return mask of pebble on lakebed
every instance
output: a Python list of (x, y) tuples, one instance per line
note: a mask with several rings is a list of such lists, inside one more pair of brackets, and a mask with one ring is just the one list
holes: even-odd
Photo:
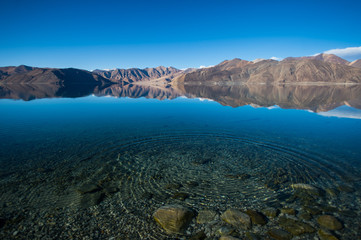
[(184, 230), (190, 222), (191, 221), (194, 214), (192, 210), (188, 208), (181, 205), (165, 205), (167, 206), (163, 206), (156, 210), (153, 216), (155, 220), (167, 233), (171, 233), (182, 234)]
[(338, 240), (338, 238), (330, 233), (328, 230), (320, 229), (318, 231), (318, 235), (320, 239), (321, 240)]
[(210, 210), (204, 209), (206, 210), (201, 210), (198, 212), (198, 216), (197, 216), (196, 220), (198, 224), (202, 224), (210, 222), (218, 218), (218, 216), (217, 212)]
[(226, 222), (235, 227), (239, 227), (245, 229), (249, 229), (251, 226), (251, 219), (247, 214), (240, 211), (239, 210), (230, 208), (231, 209), (226, 210), (221, 216), (221, 219)]
[(343, 226), (341, 222), (336, 219), (336, 218), (330, 215), (323, 215), (319, 217), (318, 216), (317, 222), (322, 226), (330, 230), (339, 230), (343, 228)]
[(280, 240), (290, 240), (292, 237), (293, 236), (289, 233), (281, 229), (272, 229), (268, 231), (268, 235), (272, 237), (273, 239)]

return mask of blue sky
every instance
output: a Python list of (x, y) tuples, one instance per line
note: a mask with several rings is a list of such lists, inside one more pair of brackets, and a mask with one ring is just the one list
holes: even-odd
[(91, 70), (96, 68), (105, 69), (111, 68), (152, 67), (161, 65), (182, 68), (214, 65), (226, 59), (231, 59), (236, 57), (248, 60), (263, 58), (312, 55), (334, 49), (342, 49), (352, 47), (359, 47), (348, 51), (344, 50), (337, 52), (349, 61), (361, 58), (361, 1), (273, 1), (187, 1), (90, 1), (26, 1), (2, 0), (0, 14), (1, 29), (0, 46), (0, 66), (18, 65), (22, 64), (41, 67), (73, 67)]

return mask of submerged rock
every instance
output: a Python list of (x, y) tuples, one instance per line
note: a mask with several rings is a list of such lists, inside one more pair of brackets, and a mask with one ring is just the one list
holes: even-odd
[(337, 190), (333, 188), (326, 188), (325, 190), (327, 194), (333, 197), (337, 196), (338, 194), (338, 190)]
[(97, 192), (93, 193), (89, 193), (83, 194), (81, 199), (80, 204), (82, 208), (86, 208), (100, 204), (104, 199), (105, 198), (105, 194), (102, 192)]
[(227, 226), (223, 226), (219, 228), (218, 228), (216, 232), (217, 235), (221, 235), (222, 236), (226, 235), (230, 235), (235, 232), (235, 231), (236, 230), (231, 227)]
[(189, 240), (203, 240), (207, 238), (207, 237), (204, 231), (200, 231), (196, 233), (196, 234), (189, 238)]
[(293, 236), (289, 233), (281, 229), (272, 229), (268, 231), (268, 235), (273, 238), (277, 240), (290, 240), (292, 237)]
[(248, 240), (260, 240), (260, 237), (259, 237), (255, 234), (251, 232), (246, 232), (246, 236)]
[(265, 225), (267, 222), (265, 216), (262, 216), (264, 215), (256, 211), (252, 210), (247, 210), (246, 213), (250, 216), (252, 224)]
[(246, 173), (243, 174), (238, 174), (234, 175), (230, 174), (225, 175), (226, 178), (236, 179), (245, 180), (250, 178), (252, 176)]
[(222, 236), (218, 239), (221, 240), (238, 240), (240, 239), (232, 236)]
[(321, 211), (320, 209), (316, 207), (304, 206), (303, 209), (308, 213), (314, 215), (318, 215), (322, 213), (322, 209)]
[(156, 222), (168, 233), (175, 233), (179, 234), (183, 233), (184, 230), (192, 219), (193, 215), (194, 215), (192, 211), (188, 208), (180, 205), (167, 205), (161, 207), (157, 209), (153, 216)]
[(176, 190), (182, 187), (182, 185), (178, 183), (170, 183), (166, 185), (165, 188), (165, 189)]
[(296, 215), (296, 210), (292, 208), (282, 208), (281, 211), (281, 213), (291, 215)]
[[(297, 190), (301, 192), (303, 192), (308, 195), (311, 196), (315, 197), (316, 196), (320, 196), (324, 195), (324, 190), (321, 189), (309, 184), (299, 183), (295, 184), (291, 184), (291, 186), (292, 188)], [(303, 195), (299, 193), (298, 193), (301, 197)]]
[(291, 234), (296, 236), (299, 235), (306, 233), (312, 233), (316, 231), (313, 227), (306, 223), (289, 218), (283, 217), (282, 216), (279, 220), (279, 225), (286, 230), (291, 233)]
[(321, 240), (338, 240), (338, 238), (331, 234), (328, 230), (320, 229), (318, 231), (318, 235), (320, 239)]
[(209, 210), (202, 210), (198, 212), (198, 216), (197, 216), (196, 220), (198, 224), (202, 224), (210, 222), (216, 219), (218, 215), (215, 211)]
[(276, 216), (279, 214), (279, 210), (275, 208), (271, 207), (267, 207), (269, 208), (266, 208), (262, 211), (267, 217), (272, 218), (278, 217)]
[(342, 223), (339, 221), (334, 217), (330, 215), (321, 215), (317, 220), (318, 223), (322, 226), (328, 229), (333, 230), (339, 230), (343, 228)]
[(6, 221), (6, 220), (2, 218), (0, 218), (0, 227), (1, 229), (4, 225), (5, 227)]
[(101, 189), (98, 185), (91, 183), (86, 183), (84, 184), (76, 190), (82, 194), (91, 193), (92, 193), (96, 192), (101, 190)]
[(298, 217), (304, 220), (308, 221), (312, 219), (312, 218), (311, 214), (305, 211), (301, 211), (298, 215)]
[(189, 197), (189, 194), (182, 192), (177, 192), (179, 193), (175, 193), (171, 198), (180, 200), (184, 201), (185, 199)]
[(229, 208), (231, 209), (226, 210), (221, 216), (221, 219), (226, 222), (233, 226), (238, 227), (245, 229), (249, 229), (251, 226), (251, 220), (249, 216), (247, 214), (235, 209)]
[(301, 189), (315, 191), (319, 190), (315, 187), (309, 184), (299, 183), (295, 184), (291, 184), (291, 187), (297, 189)]
[(346, 185), (339, 185), (338, 188), (338, 190), (343, 192), (350, 193), (354, 192), (356, 190), (350, 186)]

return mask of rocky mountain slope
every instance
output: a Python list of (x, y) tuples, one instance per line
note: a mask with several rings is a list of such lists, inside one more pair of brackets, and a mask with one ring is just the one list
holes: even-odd
[(301, 60), (305, 59), (316, 60), (320, 61), (333, 63), (338, 64), (348, 65), (349, 63), (348, 61), (337, 56), (332, 54), (326, 54), (322, 53), (314, 56), (295, 57), (290, 57), (283, 59), (286, 60)]
[(350, 63), (349, 62), (349, 66), (356, 67), (357, 68), (361, 68), (361, 59), (359, 59), (354, 61)]
[(186, 84), (204, 84), (219, 85), (226, 84), (230, 85), (235, 84), (253, 83), (264, 84), (330, 84), (361, 83), (361, 69), (356, 68), (345, 64), (334, 63), (332, 59), (337, 59), (332, 57), (323, 55), (321, 60), (312, 58), (287, 58), (282, 61), (266, 60), (255, 62), (251, 62), (239, 59), (234, 59), (229, 61), (225, 61), (213, 67), (195, 70), (196, 71), (178, 76), (173, 80), (173, 85)]
[(169, 79), (173, 78), (174, 74), (181, 72), (182, 71), (172, 67), (166, 67), (161, 66), (154, 68), (149, 68), (141, 69), (137, 68), (125, 69), (101, 70), (94, 70), (93, 73), (97, 74), (103, 77), (108, 79), (113, 82), (120, 83), (129, 83), (141, 81), (147, 81), (156, 79), (161, 78), (169, 78)]
[(0, 67), (0, 83), (5, 84), (52, 84), (66, 86), (64, 85), (75, 84), (102, 85), (111, 83), (110, 81), (96, 74), (83, 70), (71, 68), (62, 69), (50, 68), (39, 68), (22, 65), (17, 67)]

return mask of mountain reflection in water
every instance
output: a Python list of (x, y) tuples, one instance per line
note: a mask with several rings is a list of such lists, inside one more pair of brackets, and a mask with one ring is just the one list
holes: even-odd
[(90, 95), (103, 96), (139, 98), (143, 97), (162, 100), (167, 99), (173, 99), (182, 96), (190, 98), (203, 98), (215, 101), (225, 106), (237, 107), (247, 105), (263, 107), (268, 107), (276, 105), (282, 108), (289, 109), (304, 109), (311, 110), (315, 112), (322, 112), (329, 111), (338, 107), (346, 105), (355, 108), (361, 109), (361, 85), (325, 85), (321, 86), (309, 85), (275, 85), (255, 84), (224, 86), (196, 85), (184, 85), (174, 87), (170, 85), (151, 86), (147, 85), (130, 84), (122, 85), (116, 84), (109, 86), (95, 86), (85, 84), (81, 85), (77, 84), (64, 86), (41, 84), (37, 85), (19, 84), (9, 84), (7, 85), (0, 85), (0, 99), (19, 99), (27, 101), (35, 99), (48, 98), (73, 98), (89, 96)]

